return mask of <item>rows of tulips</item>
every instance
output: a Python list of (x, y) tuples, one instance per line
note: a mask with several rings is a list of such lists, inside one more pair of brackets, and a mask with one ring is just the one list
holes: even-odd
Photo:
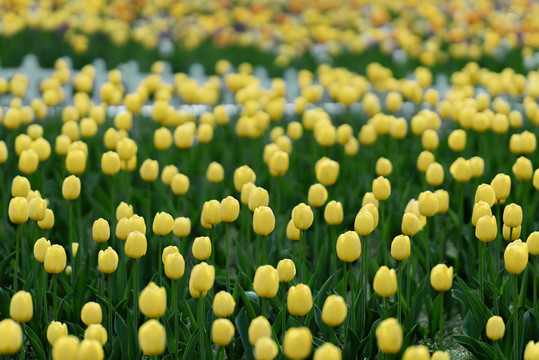
[[(378, 64), (369, 64), (366, 77), (323, 65), (317, 73), (299, 72), (300, 95), (293, 102), (294, 114), (285, 113), (287, 85), (282, 79), (274, 79), (270, 89), (263, 88), (247, 66), (201, 83), (177, 73), (171, 85), (159, 77), (164, 65), (159, 63), (136, 89), (124, 89), (121, 72), (112, 69), (106, 82), (98, 87), (91, 65), (75, 73), (61, 60), (50, 77), (40, 82), (41, 98), (27, 99), (25, 95), (30, 80), (20, 73), (2, 83), (10, 106), (2, 112), (0, 152), (2, 195), (0, 240), (2, 244), (0, 307), (0, 354), (43, 359), (134, 359), (142, 356), (171, 358), (323, 359), (360, 358), (446, 359), (472, 355), (480, 359), (539, 359), (536, 257), (539, 251), (535, 212), (539, 187), (539, 170), (534, 170), (538, 108), (537, 73), (491, 72), (472, 63), (451, 77), (452, 87), (446, 93), (432, 86), (433, 75), (426, 68), (416, 68), (413, 79), (395, 79), (390, 70)], [(209, 110), (198, 116), (178, 105), (187, 102), (205, 102)], [(231, 92), (242, 110), (234, 116), (219, 99)], [(341, 114), (328, 113), (320, 104), (329, 98), (346, 110)], [(65, 104), (64, 95), (73, 86), (74, 104)], [(89, 96), (97, 92), (103, 103), (94, 104)], [(115, 115), (110, 105), (126, 106)], [(443, 326), (457, 317), (458, 327)], [(152, 104), (151, 111), (142, 112), (144, 104)]]

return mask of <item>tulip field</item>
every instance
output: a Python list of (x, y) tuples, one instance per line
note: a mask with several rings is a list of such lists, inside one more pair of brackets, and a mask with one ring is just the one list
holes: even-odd
[(368, 1), (200, 1), (0, 1), (0, 359), (78, 360), (161, 359), (336, 360), (340, 359), (469, 360), (539, 360), (538, 271), (539, 241), (539, 158), (537, 148), (539, 117), (539, 5), (526, 0), (500, 4), (492, 2)]

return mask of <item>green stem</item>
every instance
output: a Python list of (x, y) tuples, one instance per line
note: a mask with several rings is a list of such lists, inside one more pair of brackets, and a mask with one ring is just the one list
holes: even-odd
[(226, 223), (225, 227), (225, 231), (226, 251), (226, 286), (227, 292), (231, 293), (230, 292), (230, 282), (229, 263), (229, 223)]
[(365, 307), (362, 312), (364, 318), (363, 325), (365, 326), (367, 321), (368, 305), (368, 289), (369, 285), (368, 280), (369, 282), (368, 272), (369, 250), (369, 235), (365, 235), (364, 248), (362, 252), (363, 256), (362, 262), (363, 290), (364, 288), (363, 295), (363, 306)]
[(219, 346), (217, 350), (216, 356), (216, 360), (221, 360), (223, 358), (224, 360), (224, 348), (223, 346)]
[(489, 245), (487, 245), (486, 248), (487, 259), (487, 263), (489, 268), (491, 280), (491, 283), (493, 287), (493, 298), (495, 313), (497, 314), (499, 313), (498, 306), (498, 290), (496, 282), (496, 277), (494, 268), (492, 258), (491, 250)]
[(211, 245), (211, 250), (212, 248), (211, 255), (211, 264), (215, 266), (216, 265), (215, 260), (215, 253), (216, 253), (214, 237), (214, 228), (212, 225), (209, 230), (209, 234)]
[(262, 316), (266, 318), (267, 318), (267, 302), (266, 298), (262, 297), (261, 299), (262, 311)]
[(444, 323), (444, 318), (443, 314), (444, 308), (444, 292), (441, 292), (440, 294), (441, 298), (440, 303), (440, 324), (439, 343), (439, 350), (443, 349), (443, 343)]
[(514, 306), (513, 312), (514, 338), (513, 342), (514, 341), (513, 345), (515, 350), (515, 360), (521, 359), (519, 357), (519, 349), (518, 345), (519, 341), (518, 334), (518, 300), (519, 302), (518, 295), (518, 275), (513, 275), (513, 302), (514, 302), (513, 306)]
[(114, 193), (115, 195), (114, 185), (113, 176), (108, 176), (109, 180), (110, 194), (109, 192), (110, 202), (111, 219), (115, 219), (115, 198)]
[(109, 274), (108, 279), (108, 316), (108, 327), (109, 327), (108, 331), (108, 335), (110, 339), (109, 342), (111, 346), (111, 350), (112, 349), (113, 341), (113, 322), (112, 301), (112, 284), (111, 277)]
[[(336, 239), (337, 241), (336, 232), (336, 226), (331, 226), (331, 235), (330, 244), (332, 244), (330, 252), (330, 262), (331, 274), (334, 274), (336, 270), (336, 262), (337, 258), (336, 249)], [(364, 248), (361, 252), (363, 253)], [(363, 269), (363, 264), (362, 267)]]
[(158, 266), (158, 282), (159, 286), (161, 286), (162, 272), (162, 236), (158, 236), (158, 254), (157, 258)]
[(57, 305), (57, 274), (53, 274), (52, 276), (53, 280), (53, 316), (54, 320), (58, 320)]
[(532, 267), (533, 275), (533, 308), (535, 312), (535, 313), (537, 317), (537, 255), (534, 256), (533, 265), (533, 269)]
[(410, 301), (411, 285), (413, 277), (412, 268), (412, 256), (411, 254), (407, 261), (407, 271), (406, 292), (406, 302), (408, 307), (408, 311), (410, 311), (411, 306)]
[(282, 311), (281, 309), (282, 317), (282, 331), (281, 338), (284, 339), (284, 335), (286, 331), (286, 292), (287, 284), (285, 283), (283, 283), (282, 288)]
[(306, 272), (306, 249), (305, 236), (305, 232), (304, 230), (300, 230), (300, 247), (302, 248), (301, 253), (302, 269), (301, 280), (303, 284), (305, 282)]
[(347, 294), (348, 276), (348, 263), (344, 262), (343, 263), (343, 279), (342, 296), (345, 301), (346, 303), (347, 301)]
[(25, 323), (21, 323), (22, 333), (22, 344), (20, 350), (20, 360), (24, 360), (25, 358), (25, 354), (24, 337), (25, 327)]
[(266, 247), (267, 237), (265, 236), (261, 236), (262, 246), (262, 264), (267, 264), (267, 260)]
[(43, 292), (42, 294), (43, 304), (43, 308), (45, 312), (45, 318), (48, 325), (49, 320), (48, 315), (47, 294), (47, 285), (46, 287), (47, 281), (47, 274), (43, 266), (41, 269), (42, 272), (41, 277), (42, 285), (41, 287)]
[(133, 305), (134, 313), (133, 311), (134, 321), (135, 327), (138, 327), (138, 303), (137, 299), (138, 293), (138, 282), (137, 275), (138, 267), (137, 260), (133, 258), (133, 285), (132, 283), (133, 291)]
[(425, 241), (426, 249), (426, 272), (427, 276), (429, 274), (431, 270), (430, 263), (430, 253), (429, 234), (429, 219), (427, 219), (424, 232)]
[(398, 287), (397, 292), (398, 290), (398, 300), (397, 315), (397, 319), (400, 324), (401, 321), (401, 308), (402, 304), (401, 299), (403, 298), (402, 283), (402, 270), (403, 268), (402, 261), (400, 261), (399, 260), (397, 277)]
[(355, 277), (353, 271), (353, 263), (348, 263), (349, 270), (348, 271), (350, 275), (349, 277), (350, 281), (351, 297), (351, 304), (350, 308), (351, 308), (350, 314), (351, 318), (351, 325), (354, 329), (355, 327), (355, 322), (354, 324), (355, 314)]
[(198, 325), (199, 329), (199, 343), (200, 359), (205, 360), (205, 355), (204, 334), (204, 298), (200, 297), (198, 300), (197, 315), (199, 323)]
[[(100, 290), (100, 297), (103, 298), (104, 296), (104, 287), (105, 277), (104, 273), (101, 273)], [(76, 274), (72, 274), (73, 276)]]
[(501, 226), (500, 227), (497, 231), (497, 235), (495, 239), (495, 252), (494, 256), (495, 262), (495, 266), (496, 274), (500, 269), (499, 259), (500, 257), (500, 244), (502, 240), (503, 234), (503, 222), (501, 218), (501, 209), (500, 204), (501, 203), (497, 202), (497, 222), (499, 222)]
[(480, 246), (479, 257), (480, 257), (479, 261), (480, 261), (479, 268), (479, 272), (480, 292), (480, 298), (481, 302), (484, 302), (484, 247), (483, 245), (484, 243), (480, 241)]
[(177, 360), (179, 351), (178, 346), (178, 308), (177, 304), (178, 300), (177, 281), (178, 280), (172, 280), (171, 283), (172, 299), (173, 305), (172, 303), (173, 308), (174, 320), (173, 324), (174, 330), (174, 344), (173, 348), (175, 353), (174, 356), (175, 360)]
[(21, 225), (19, 224), (17, 225), (16, 226), (16, 257), (15, 262), (16, 260), (15, 271), (13, 277), (13, 288), (14, 292), (17, 292), (18, 288), (18, 281), (19, 267), (20, 247), (20, 229)]
[(76, 264), (73, 252), (73, 246), (72, 248), (73, 240), (73, 201), (69, 200), (69, 250), (71, 254), (72, 270), (71, 283), (73, 288), (74, 288), (76, 271), (75, 266)]

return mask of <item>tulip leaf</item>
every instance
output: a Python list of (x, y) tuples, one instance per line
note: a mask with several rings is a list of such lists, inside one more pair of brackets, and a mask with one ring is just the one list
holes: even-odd
[(29, 326), (25, 325), (23, 327), (27, 337), (37, 358), (41, 360), (45, 360), (46, 358), (45, 352), (43, 348), (42, 344), (37, 335)]
[(494, 358), (494, 352), (493, 348), (489, 345), (485, 343), (470, 337), (466, 335), (452, 335), (453, 339), (458, 343), (468, 350), (475, 356), (480, 360), (490, 360)]
[(479, 339), (481, 336), (482, 332), (482, 328), (474, 316), (472, 311), (468, 311), (468, 312), (464, 318), (462, 326), (462, 330), (464, 334), (470, 337)]
[(10, 297), (3, 287), (0, 287), (0, 313), (2, 314), (2, 318), (8, 318), (9, 316)]
[(253, 360), (253, 354), (252, 347), (249, 341), (248, 330), (250, 323), (249, 319), (245, 310), (245, 308), (243, 308), (236, 317), (235, 322), (239, 334), (243, 345), (244, 350), (244, 354), (248, 360)]
[(121, 350), (122, 358), (128, 358), (129, 354), (129, 343), (130, 345), (128, 329), (126, 322), (119, 316), (116, 316), (114, 322), (114, 328), (117, 335), (116, 341), (119, 342)]
[(326, 281), (318, 291), (315, 297), (313, 302), (318, 305), (319, 308), (321, 308), (327, 296), (326, 295), (330, 286), (331, 285), (336, 274), (332, 274)]
[(192, 333), (188, 341), (184, 351), (183, 358), (181, 358), (185, 360), (187, 359), (191, 359), (195, 358), (194, 353), (195, 355), (195, 350), (198, 346), (199, 333), (200, 329), (198, 329)]
[(254, 319), (256, 316), (257, 312), (254, 311), (253, 307), (249, 298), (241, 286), (241, 285), (238, 284), (238, 290), (245, 306), (250, 319)]
[(314, 308), (314, 313), (315, 321), (322, 333), (324, 337), (324, 340), (327, 342), (337, 343), (337, 338), (334, 329), (326, 324), (322, 321), (321, 311), (317, 305), (315, 303)]
[(474, 294), (465, 282), (457, 275), (456, 279), (465, 296), (465, 300), (468, 305), (472, 310), (477, 321), (486, 323), (486, 322), (493, 314), (479, 298), (478, 296)]

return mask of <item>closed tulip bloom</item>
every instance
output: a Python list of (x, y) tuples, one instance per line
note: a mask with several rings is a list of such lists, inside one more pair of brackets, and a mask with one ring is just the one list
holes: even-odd
[(26, 198), (20, 197), (10, 199), (8, 212), (10, 221), (15, 224), (20, 224), (25, 223), (28, 219), (28, 202)]
[(125, 218), (129, 219), (133, 214), (133, 209), (132, 205), (130, 205), (124, 202), (121, 202), (118, 206), (116, 210), (116, 220), (120, 222), (120, 219)]
[(138, 333), (138, 340), (142, 351), (145, 355), (150, 356), (155, 356), (160, 355), (165, 352), (166, 346), (166, 334), (165, 327), (156, 320), (152, 318), (152, 320), (147, 321), (139, 328)]
[(379, 323), (375, 333), (376, 334), (377, 344), (378, 349), (385, 354), (395, 354), (399, 352), (402, 346), (403, 338), (403, 334), (401, 326), (395, 318), (389, 318)]
[(219, 201), (215, 200), (211, 200), (204, 203), (201, 216), (205, 222), (211, 226), (215, 226), (221, 222), (221, 205)]
[(533, 187), (536, 189), (534, 190), (539, 190), (539, 169), (537, 169), (534, 171), (533, 178)]
[(486, 334), (489, 339), (495, 341), (499, 340), (504, 337), (505, 329), (505, 324), (503, 320), (500, 316), (491, 316), (487, 322), (486, 327)]
[(146, 236), (142, 233), (138, 231), (132, 231), (127, 237), (125, 248), (125, 252), (127, 256), (131, 258), (136, 259), (140, 258), (146, 254), (147, 248), (147, 241)]
[(136, 155), (138, 149), (137, 145), (134, 140), (131, 139), (127, 137), (126, 137), (119, 140), (116, 147), (116, 151), (119, 155), (122, 161), (127, 161)]
[(377, 160), (375, 168), (375, 172), (377, 176), (381, 176), (386, 177), (390, 175), (393, 169), (391, 161), (386, 158), (382, 157)]
[(307, 358), (311, 354), (312, 348), (312, 336), (309, 328), (305, 327), (299, 328), (291, 328), (286, 331), (284, 338), (283, 344), (283, 348), (285, 356), (291, 359), (295, 360), (299, 360)]
[(364, 205), (360, 210), (360, 212), (364, 212), (366, 211), (370, 213), (373, 219), (374, 225), (373, 230), (378, 226), (379, 218), (379, 212), (377, 206), (371, 203)]
[(108, 151), (102, 155), (101, 160), (101, 166), (102, 172), (106, 175), (112, 176), (116, 174), (120, 171), (121, 165), (121, 161), (119, 156), (116, 152), (112, 151)]
[(66, 324), (56, 321), (52, 321), (49, 325), (47, 329), (47, 339), (51, 346), (54, 346), (55, 342), (60, 338), (68, 335), (68, 329)]
[(466, 145), (466, 133), (464, 130), (460, 129), (456, 129), (451, 132), (448, 138), (448, 144), (451, 150), (458, 152), (463, 151)]
[(289, 167), (289, 157), (288, 153), (280, 150), (277, 150), (271, 157), (269, 161), (269, 168), (271, 176), (282, 176), (288, 171)]
[(277, 266), (277, 270), (279, 275), (279, 281), (282, 282), (286, 283), (291, 281), (294, 277), (296, 273), (296, 268), (294, 262), (290, 259), (284, 259), (280, 260)]
[(71, 244), (71, 248), (73, 256), (74, 257), (76, 257), (79, 246), (79, 243), (78, 242), (74, 242)]
[(192, 251), (193, 255), (197, 260), (202, 261), (206, 260), (207, 259), (211, 256), (212, 247), (211, 245), (211, 241), (209, 237), (197, 237), (194, 241), (192, 247)]
[(66, 167), (67, 171), (73, 174), (78, 175), (84, 172), (86, 167), (86, 160), (87, 156), (84, 152), (80, 150), (75, 149), (71, 150), (67, 153), (66, 162)]
[(38, 197), (34, 197), (29, 201), (28, 210), (28, 214), (31, 220), (35, 221), (39, 221), (44, 219), (46, 212), (47, 205), (46, 201)]
[(164, 263), (164, 268), (166, 276), (170, 279), (174, 280), (178, 280), (183, 276), (185, 269), (185, 262), (183, 256), (179, 253), (173, 253), (166, 256)]
[(65, 199), (70, 200), (74, 200), (78, 198), (80, 194), (81, 190), (81, 183), (79, 178), (73, 175), (70, 175), (64, 179), (62, 187), (62, 194), (64, 198)]
[(185, 237), (189, 235), (191, 230), (191, 222), (189, 218), (185, 217), (179, 217), (175, 219), (173, 226), (173, 232), (175, 236), (180, 237)]
[(193, 288), (198, 292), (205, 293), (210, 290), (213, 286), (214, 281), (215, 277), (215, 270), (213, 266), (203, 262), (194, 266), (191, 272), (191, 279)]
[(427, 171), (429, 165), (433, 163), (434, 163), (435, 159), (433, 154), (429, 151), (425, 150), (420, 153), (417, 159), (417, 163), (416, 164), (419, 171), (423, 173)]
[(384, 297), (388, 297), (392, 296), (396, 293), (397, 289), (397, 280), (396, 273), (394, 269), (390, 269), (385, 266), (381, 266), (375, 275), (373, 283), (373, 287), (375, 291), (379, 296)]
[(155, 235), (164, 236), (169, 234), (173, 230), (174, 221), (173, 217), (169, 214), (165, 212), (158, 212), (155, 216), (153, 222), (152, 229)]
[(478, 239), (483, 242), (488, 242), (492, 241), (496, 238), (497, 234), (497, 224), (495, 216), (483, 215), (477, 222), (476, 227), (475, 234)]
[(482, 176), (484, 172), (484, 159), (478, 156), (475, 156), (471, 158), (470, 157), (469, 161), (471, 172), (472, 179), (473, 178), (478, 178)]
[(450, 290), (452, 285), (453, 277), (453, 267), (448, 267), (444, 264), (438, 264), (431, 270), (430, 277), (431, 286), (436, 290), (441, 292)]
[(115, 233), (117, 238), (123, 241), (127, 240), (128, 234), (129, 234), (127, 230), (128, 219), (126, 218), (121, 218), (118, 222), (116, 226)]
[(335, 161), (325, 157), (319, 160), (318, 160), (315, 166), (315, 171), (317, 180), (323, 185), (327, 187), (327, 186), (331, 186), (335, 184), (339, 175), (340, 167), (339, 163)]
[(342, 261), (349, 262), (353, 262), (360, 258), (361, 252), (361, 243), (359, 237), (356, 232), (352, 231), (347, 231), (339, 236), (337, 240), (336, 247), (338, 257)]
[(11, 189), (11, 193), (12, 197), (26, 197), (31, 189), (31, 186), (29, 180), (25, 177), (17, 175), (15, 178), (13, 178)]
[(141, 313), (145, 316), (149, 318), (158, 318), (163, 316), (166, 310), (167, 304), (167, 296), (165, 288), (157, 286), (154, 282), (150, 282), (142, 291), (140, 294), (138, 301)]
[(323, 206), (327, 200), (328, 196), (328, 193), (326, 189), (323, 185), (319, 184), (315, 184), (310, 186), (308, 193), (308, 201), (309, 205), (317, 208)]
[(277, 270), (270, 265), (264, 265), (258, 267), (255, 273), (253, 284), (254, 289), (258, 296), (264, 298), (273, 298), (277, 294), (279, 286), (279, 275)]
[(228, 196), (221, 201), (221, 221), (229, 223), (236, 221), (235, 220), (239, 217), (240, 205), (238, 200), (231, 196)]
[(234, 180), (234, 184), (236, 191), (240, 192), (241, 191), (244, 184), (249, 183), (254, 183), (256, 180), (256, 175), (252, 169), (248, 166), (247, 165), (243, 165), (235, 170), (233, 180)]
[(486, 202), (491, 208), (493, 206), (496, 200), (496, 195), (494, 190), (492, 186), (488, 184), (480, 184), (476, 191), (475, 198), (475, 203), (479, 203), (477, 202), (482, 201)]
[(23, 291), (19, 291), (12, 296), (10, 303), (10, 308), (9, 310), (11, 318), (19, 323), (24, 323), (28, 322), (32, 319), (33, 313), (33, 306), (32, 297), (29, 292)]
[(402, 360), (430, 360), (430, 355), (428, 350), (426, 346), (422, 345), (417, 345), (419, 346), (409, 346), (405, 351), (403, 355)]
[(78, 358), (79, 340), (76, 336), (72, 335), (67, 335), (61, 337), (55, 341), (52, 350), (52, 356), (53, 360), (75, 360)]
[(406, 235), (410, 236), (414, 236), (419, 230), (419, 220), (418, 218), (415, 214), (408, 212), (403, 215), (403, 216), (401, 224), (401, 231)]
[(25, 174), (30, 174), (34, 173), (37, 169), (39, 162), (39, 158), (37, 153), (32, 149), (29, 149), (22, 151), (22, 152), (19, 158), (18, 166), (20, 171)]
[(372, 187), (373, 193), (377, 200), (383, 201), (385, 200), (390, 196), (391, 192), (391, 185), (388, 179), (381, 176), (375, 179), (374, 179), (372, 183)]
[(271, 234), (275, 228), (275, 217), (271, 208), (264, 206), (260, 206), (255, 209), (253, 217), (253, 228), (255, 232), (259, 235), (264, 236)]
[(166, 247), (162, 250), (161, 259), (162, 263), (164, 264), (167, 256), (174, 253), (179, 253), (179, 251), (177, 247), (173, 245), (171, 245)]
[(256, 208), (261, 206), (265, 206), (267, 207), (269, 203), (269, 195), (268, 191), (261, 187), (255, 187), (250, 191), (249, 195), (248, 206), (251, 211), (255, 211)]
[(300, 237), (300, 231), (294, 224), (294, 223), (293, 219), (290, 219), (287, 225), (286, 231), (286, 235), (289, 240), (294, 241), (299, 241)]
[(146, 232), (146, 226), (144, 218), (136, 214), (134, 214), (128, 219), (127, 226), (127, 230), (128, 234), (133, 233), (131, 232), (137, 231), (143, 234), (147, 233)]
[(442, 184), (444, 180), (444, 170), (441, 164), (434, 162), (429, 165), (426, 172), (426, 179), (428, 184), (432, 186), (438, 186)]
[(225, 291), (219, 291), (215, 296), (213, 302), (213, 311), (217, 317), (226, 317), (230, 316), (233, 312), (236, 304), (231, 294)]
[(405, 235), (397, 235), (393, 240), (391, 244), (391, 256), (395, 259), (399, 261), (405, 260), (409, 257), (410, 253), (411, 246), (409, 237)]
[(143, 181), (148, 182), (152, 182), (156, 180), (159, 174), (159, 164), (156, 160), (146, 159), (142, 164), (139, 171), (140, 171), (140, 175)]
[(45, 259), (46, 252), (47, 250), (51, 245), (50, 241), (42, 237), (37, 240), (34, 245), (33, 252), (34, 252), (34, 256), (39, 263), (43, 263)]
[(5, 355), (9, 355), (17, 353), (20, 349), (23, 343), (23, 335), (21, 327), (18, 323), (11, 319), (5, 319), (0, 322), (0, 354)]
[(533, 168), (532, 164), (530, 160), (522, 156), (517, 159), (512, 168), (512, 171), (516, 178), (521, 181), (528, 181), (532, 179), (533, 173)]
[(66, 254), (64, 248), (61, 246), (56, 244), (47, 248), (45, 258), (44, 264), (45, 270), (49, 273), (54, 274), (58, 274), (65, 270), (66, 264)]
[(176, 166), (172, 165), (168, 165), (163, 168), (161, 175), (161, 179), (164, 184), (168, 186), (171, 186), (172, 181), (175, 175), (177, 175), (179, 172)]
[(322, 310), (322, 321), (326, 324), (332, 327), (337, 327), (343, 323), (347, 315), (347, 308), (346, 304), (344, 300), (341, 296), (337, 295), (331, 295), (326, 298)]
[(314, 218), (313, 212), (309, 206), (303, 203), (298, 204), (300, 205), (296, 205), (292, 211), (292, 219), (294, 223), (294, 226), (300, 230), (307, 230), (312, 225)]
[(307, 285), (299, 284), (291, 287), (288, 292), (287, 301), (287, 305), (288, 311), (291, 315), (298, 316), (304, 316), (311, 310), (313, 305), (312, 294), (310, 289)]
[(508, 198), (511, 188), (511, 179), (508, 175), (502, 174), (497, 174), (491, 182), (491, 186), (492, 186), (495, 192), (496, 198), (499, 202)]
[(186, 194), (189, 189), (190, 185), (190, 181), (188, 177), (187, 176), (183, 174), (177, 173), (172, 178), (170, 182), (170, 185), (172, 190), (175, 195), (181, 195), (179, 196)]
[(92, 228), (92, 236), (94, 241), (98, 243), (103, 243), (107, 241), (110, 237), (110, 227), (108, 223), (105, 219), (101, 218), (99, 219), (94, 221)]
[(508, 272), (512, 274), (518, 275), (526, 268), (528, 261), (528, 245), (520, 240), (516, 240), (507, 245), (504, 254), (505, 267)]
[(5, 141), (0, 141), (0, 164), (2, 164), (6, 162), (8, 158), (8, 150)]
[(78, 360), (103, 360), (104, 356), (104, 352), (101, 344), (97, 340), (89, 339), (84, 339), (80, 344), (78, 350)]
[(341, 360), (342, 356), (340, 348), (333, 344), (328, 342), (329, 343), (325, 343), (316, 350), (313, 357), (313, 360)]
[(262, 316), (258, 316), (258, 317), (252, 320), (249, 326), (248, 330), (248, 334), (249, 342), (254, 346), (260, 338), (271, 338), (272, 334), (272, 330), (271, 326), (269, 322), (266, 318)]
[(528, 237), (526, 242), (528, 247), (529, 254), (534, 255), (539, 255), (539, 232), (537, 231), (533, 231)]
[(256, 187), (257, 186), (250, 182), (243, 185), (241, 190), (240, 199), (243, 204), (248, 206), (249, 202), (249, 199), (251, 191), (256, 188)]
[(273, 360), (278, 354), (278, 347), (274, 340), (269, 337), (262, 337), (264, 338), (259, 338), (255, 345), (254, 354), (255, 352), (255, 360)]
[(221, 318), (222, 319), (217, 319), (213, 321), (211, 332), (211, 338), (213, 343), (219, 346), (225, 346), (229, 345), (234, 335), (235, 330), (233, 325), (230, 320)]
[(438, 207), (437, 212), (439, 214), (446, 213), (449, 209), (449, 193), (445, 190), (441, 189), (437, 189), (434, 193), (438, 203)]
[(40, 229), (47, 230), (51, 229), (54, 225), (54, 214), (52, 210), (47, 208), (45, 212), (45, 216), (42, 220), (38, 221), (38, 225)]
[(512, 228), (507, 226), (508, 225), (503, 224), (502, 229), (502, 234), (504, 239), (508, 241), (512, 241), (515, 240), (520, 239), (521, 230), (521, 226), (516, 227)]
[(479, 219), (483, 216), (492, 216), (492, 214), (490, 206), (486, 202), (480, 201), (476, 203), (475, 203), (473, 208), (472, 217), (472, 223), (475, 227), (476, 226)]
[(438, 202), (435, 195), (430, 191), (425, 191), (420, 194), (418, 199), (419, 211), (423, 216), (430, 217), (434, 216), (438, 210)]
[(100, 250), (98, 254), (98, 266), (101, 273), (107, 274), (111, 274), (117, 269), (118, 265), (118, 255), (114, 249), (109, 246), (106, 250)]
[(209, 182), (214, 183), (218, 183), (222, 181), (223, 181), (225, 173), (224, 170), (223, 166), (217, 162), (213, 162), (209, 164), (209, 165), (206, 172), (206, 177)]
[(451, 164), (450, 168), (450, 172), (453, 178), (458, 182), (465, 182), (469, 181), (472, 176), (472, 170), (470, 162), (461, 157), (459, 157)]
[(102, 311), (101, 307), (98, 303), (94, 302), (87, 302), (83, 307), (81, 311), (81, 319), (87, 326), (91, 324), (101, 324), (102, 320)]
[(539, 356), (539, 342), (535, 343), (533, 341), (529, 341), (525, 349), (524, 354), (524, 360), (536, 360)]
[(522, 212), (522, 208), (518, 205), (513, 203), (505, 207), (503, 214), (503, 220), (505, 225), (509, 227), (517, 227), (521, 225), (523, 216)]
[(439, 350), (432, 355), (431, 360), (450, 360), (450, 356), (448, 352)]
[(354, 224), (355, 231), (360, 235), (365, 236), (370, 234), (374, 229), (374, 222), (373, 217), (370, 212), (360, 210), (356, 216)]
[(343, 211), (342, 205), (339, 201), (332, 200), (326, 204), (324, 211), (324, 218), (326, 222), (330, 225), (338, 225), (342, 223), (343, 217), (344, 216)]

